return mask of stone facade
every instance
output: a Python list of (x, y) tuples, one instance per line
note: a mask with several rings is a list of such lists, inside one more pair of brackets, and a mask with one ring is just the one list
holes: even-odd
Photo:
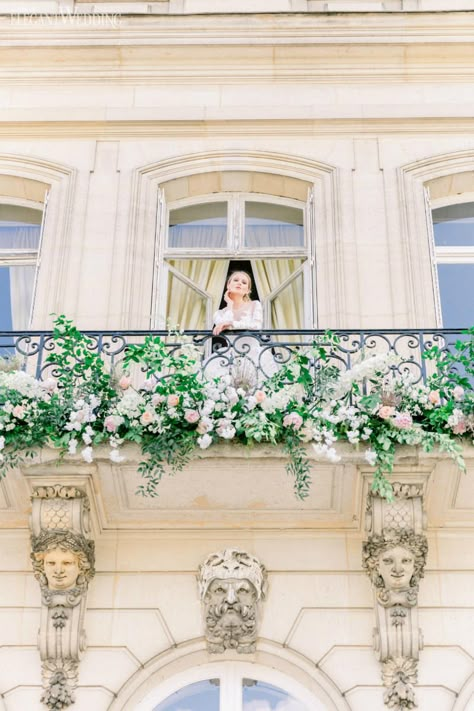
[[(474, 121), (472, 117), (474, 4), (468, 0), (389, 0), (385, 2), (286, 0), (217, 3), (204, 0), (93, 3), (28, 0), (20, 17), (17, 3), (1, 1), (0, 195), (3, 201), (43, 209), (48, 196), (33, 316), (34, 328), (50, 328), (52, 313), (66, 313), (83, 329), (149, 329), (154, 296), (155, 238), (167, 206), (179, 200), (231, 191), (301, 200), (312, 226), (314, 284), (312, 325), (322, 328), (433, 328), (439, 323), (426, 197), (428, 188), (432, 207), (474, 199)], [(87, 631), (87, 651), (78, 640), (70, 659), (74, 661), (75, 711), (151, 711), (150, 694), (180, 679), (184, 687), (200, 668), (213, 679), (229, 667), (291, 690), (312, 711), (378, 711), (397, 702), (397, 683), (422, 711), (469, 711), (474, 708), (473, 582), (474, 450), (466, 445), (467, 475), (437, 452), (398, 451), (393, 479), (400, 483), (393, 509), (371, 500), (371, 524), (366, 531), (369, 470), (360, 454), (341, 447), (341, 464), (314, 463), (314, 487), (305, 503), (295, 501), (280, 452), (261, 445), (249, 453), (224, 445), (194, 461), (177, 477), (163, 480), (158, 499), (136, 498), (138, 453), (129, 445), (123, 464), (112, 464), (105, 453), (89, 464), (74, 455), (60, 460), (49, 450), (0, 482), (0, 710), (45, 711), (38, 638), (52, 623), (57, 597), (70, 597), (58, 574), (50, 583), (42, 568), (45, 550), (71, 550), (75, 591), (80, 588), (78, 614), (74, 629)], [(265, 565), (269, 588), (248, 651), (209, 648), (195, 573), (211, 552), (239, 548)], [(376, 658), (373, 648), (374, 609), (376, 628), (395, 652)], [(393, 646), (393, 630), (410, 629), (411, 652)], [(49, 513), (38, 513), (38, 490), (54, 492)], [(87, 541), (96, 542), (96, 576), (88, 586), (94, 566)], [(30, 513), (36, 576), (31, 570)], [(62, 488), (83, 494), (62, 500)], [(83, 548), (88, 568), (75, 557)], [(67, 15), (81, 7), (82, 19)]]

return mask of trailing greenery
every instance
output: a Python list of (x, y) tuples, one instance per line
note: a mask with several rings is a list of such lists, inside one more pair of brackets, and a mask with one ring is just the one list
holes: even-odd
[(155, 496), (164, 473), (176, 473), (186, 466), (195, 452), (227, 440), (249, 446), (263, 442), (280, 446), (288, 458), (287, 471), (294, 479), (295, 494), (302, 499), (308, 495), (311, 483), (311, 465), (307, 449), (311, 446), (317, 458), (338, 462), (337, 442), (346, 442), (363, 449), (366, 462), (374, 468), (373, 490), (388, 498), (392, 495), (388, 475), (392, 472), (398, 445), (420, 446), (427, 452), (436, 447), (448, 453), (463, 468), (462, 439), (474, 439), (474, 329), (468, 329), (450, 351), (434, 344), (425, 354), (433, 373), (426, 385), (417, 383), (397, 356), (377, 354), (362, 358), (349, 370), (339, 370), (330, 358), (337, 349), (337, 338), (329, 333), (306, 348), (300, 348), (267, 379), (245, 383), (245, 369), (222, 368), (219, 377), (205, 378), (201, 350), (190, 344), (170, 348), (161, 337), (148, 336), (141, 345), (127, 345), (121, 367), (122, 376), (110, 371), (110, 363), (98, 353), (96, 340), (86, 336), (62, 315), (54, 323), (53, 346), (47, 360), (51, 370), (49, 378), (39, 381), (20, 369), (18, 362), (0, 362), (0, 473), (35, 455), (36, 449), (47, 446), (57, 447), (62, 457), (79, 451), (86, 462), (92, 462), (96, 446), (108, 443), (110, 459), (115, 463), (123, 462), (126, 442), (137, 443), (144, 457), (138, 468), (144, 479), (138, 493)]

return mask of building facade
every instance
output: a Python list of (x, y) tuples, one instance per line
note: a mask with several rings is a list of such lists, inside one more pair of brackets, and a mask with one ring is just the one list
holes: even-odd
[[(472, 325), (474, 294), (474, 54), (474, 2), (468, 0), (345, 0), (150, 0), (146, 2), (0, 1), (0, 280), (1, 332), (51, 329), (52, 314), (67, 314), (81, 329), (97, 330), (210, 329), (230, 269), (251, 270), (263, 308), (265, 330), (409, 330), (460, 329)], [(312, 491), (304, 503), (295, 499), (280, 449), (261, 444), (248, 451), (228, 443), (204, 452), (175, 477), (162, 479), (158, 498), (137, 497), (139, 452), (128, 444), (124, 462), (114, 464), (101, 449), (91, 463), (47, 448), (0, 480), (0, 710), (31, 711), (69, 706), (54, 695), (51, 669), (46, 684), (40, 673), (49, 659), (78, 659), (70, 675), (77, 711), (377, 711), (387, 708), (412, 708), (411, 690), (421, 711), (474, 711), (474, 448), (465, 441), (466, 475), (444, 454), (407, 447), (398, 449), (392, 480), (400, 485), (392, 505), (369, 495), (372, 472), (361, 451), (340, 444), (340, 463), (314, 461)], [(427, 540), (428, 551), (410, 601), (390, 597), (390, 584), (370, 576), (372, 554), (363, 544), (387, 530), (408, 530)], [(95, 576), (84, 574), (75, 602), (66, 605), (30, 563), (31, 552), (45, 560), (45, 529), (69, 531), (76, 541), (95, 541)], [(251, 581), (254, 632), (223, 634), (210, 643), (209, 613), (215, 580), (227, 581), (226, 596), (236, 581)], [(249, 557), (217, 564), (217, 573), (205, 572), (211, 554), (243, 550)], [(385, 663), (394, 657), (409, 660), (393, 674)], [(383, 699), (398, 682), (409, 696)], [(63, 628), (52, 621), (58, 606), (67, 610)], [(58, 652), (70, 627), (72, 653)], [(395, 607), (404, 619), (404, 627), (385, 615)]]

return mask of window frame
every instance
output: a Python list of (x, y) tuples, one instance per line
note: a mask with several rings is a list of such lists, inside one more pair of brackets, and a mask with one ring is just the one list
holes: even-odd
[(133, 711), (153, 711), (157, 704), (167, 700), (172, 694), (189, 685), (203, 680), (220, 679), (220, 711), (243, 711), (243, 704), (242, 683), (244, 679), (252, 679), (269, 684), (282, 690), (307, 707), (308, 711), (328, 711), (327, 705), (298, 681), (277, 670), (259, 664), (229, 660), (225, 662), (218, 662), (200, 665), (179, 673), (165, 680), (151, 691), (139, 702)]
[[(433, 273), (434, 292), (437, 326), (439, 328), (444, 328), (443, 320), (441, 292), (438, 273), (438, 265), (443, 264), (474, 264), (474, 246), (437, 246), (435, 241), (433, 211), (440, 208), (467, 203), (474, 202), (474, 192), (466, 192), (456, 195), (452, 195), (441, 197), (431, 200), (429, 194), (429, 190), (427, 189), (427, 200), (429, 205), (431, 221), (430, 226), (430, 250), (432, 255)], [(471, 324), (466, 324), (467, 328)]]
[[(166, 203), (164, 193), (160, 191), (158, 202), (158, 211), (156, 236), (152, 314), (152, 328), (165, 328), (164, 319), (159, 316), (160, 309), (166, 301), (168, 274), (177, 272), (168, 262), (173, 259), (207, 259), (211, 258), (256, 260), (293, 258), (302, 260), (301, 266), (267, 298), (268, 302), (264, 311), (264, 320), (268, 321), (272, 301), (289, 282), (303, 274), (303, 328), (316, 328), (315, 317), (317, 311), (315, 301), (316, 291), (314, 261), (314, 236), (312, 229), (314, 222), (311, 218), (312, 194), (311, 190), (306, 201), (266, 193), (237, 191), (217, 192), (182, 198)], [(258, 202), (286, 206), (301, 210), (304, 242), (302, 247), (285, 247), (257, 249), (244, 247), (245, 229), (245, 202)], [(218, 250), (218, 257), (215, 248), (172, 248), (168, 246), (169, 240), (170, 212), (186, 206), (227, 202), (227, 235), (226, 246)], [(186, 276), (176, 274), (186, 284)], [(209, 314), (212, 309), (208, 304), (207, 311), (209, 320)], [(201, 297), (210, 295), (200, 292)]]
[(46, 212), (49, 192), (46, 192), (44, 203), (13, 197), (0, 196), (0, 205), (15, 207), (23, 207), (34, 210), (41, 213), (41, 221), (38, 223), (30, 223), (39, 225), (39, 234), (38, 245), (36, 249), (8, 248), (9, 249), (0, 247), (0, 267), (6, 267), (29, 266), (35, 267), (33, 280), (32, 295), (28, 318), (28, 323), (27, 328), (31, 327), (34, 309), (38, 278)]

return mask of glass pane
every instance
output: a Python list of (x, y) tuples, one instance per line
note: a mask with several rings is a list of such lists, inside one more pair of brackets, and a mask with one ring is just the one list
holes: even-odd
[(164, 701), (154, 707), (153, 711), (219, 711), (219, 680), (205, 680), (187, 686), (173, 694)]
[(227, 202), (215, 202), (188, 206), (170, 211), (169, 233), (168, 248), (177, 248), (196, 249), (211, 248), (216, 249), (225, 247), (227, 242)]
[(28, 328), (29, 324), (32, 301), (35, 272), (36, 266), (2, 266), (0, 269), (0, 330), (22, 330)]
[(462, 203), (464, 204), (452, 205), (433, 210), (433, 219), (435, 242), (436, 246), (474, 246), (474, 203)]
[(39, 245), (40, 231), (40, 225), (35, 225), (13, 222), (0, 221), (0, 250), (5, 249), (9, 250), (24, 249), (37, 250)]
[(258, 681), (247, 679), (243, 679), (243, 711), (310, 711), (307, 707), (283, 690), (268, 684)]
[(299, 248), (304, 247), (304, 237), (303, 218), (304, 214), (302, 209), (282, 205), (250, 201), (245, 203), (245, 246), (249, 248)]
[(270, 329), (286, 329), (290, 330), (303, 328), (303, 276), (301, 272), (271, 301), (270, 318)]
[(170, 271), (168, 283), (167, 306), (166, 314), (168, 323), (167, 327), (173, 330), (182, 329), (196, 330), (205, 329), (207, 325), (207, 321), (206, 300), (194, 289), (186, 284)]
[(448, 328), (462, 328), (474, 325), (474, 264), (438, 264), (438, 274), (443, 320), (443, 327)]

